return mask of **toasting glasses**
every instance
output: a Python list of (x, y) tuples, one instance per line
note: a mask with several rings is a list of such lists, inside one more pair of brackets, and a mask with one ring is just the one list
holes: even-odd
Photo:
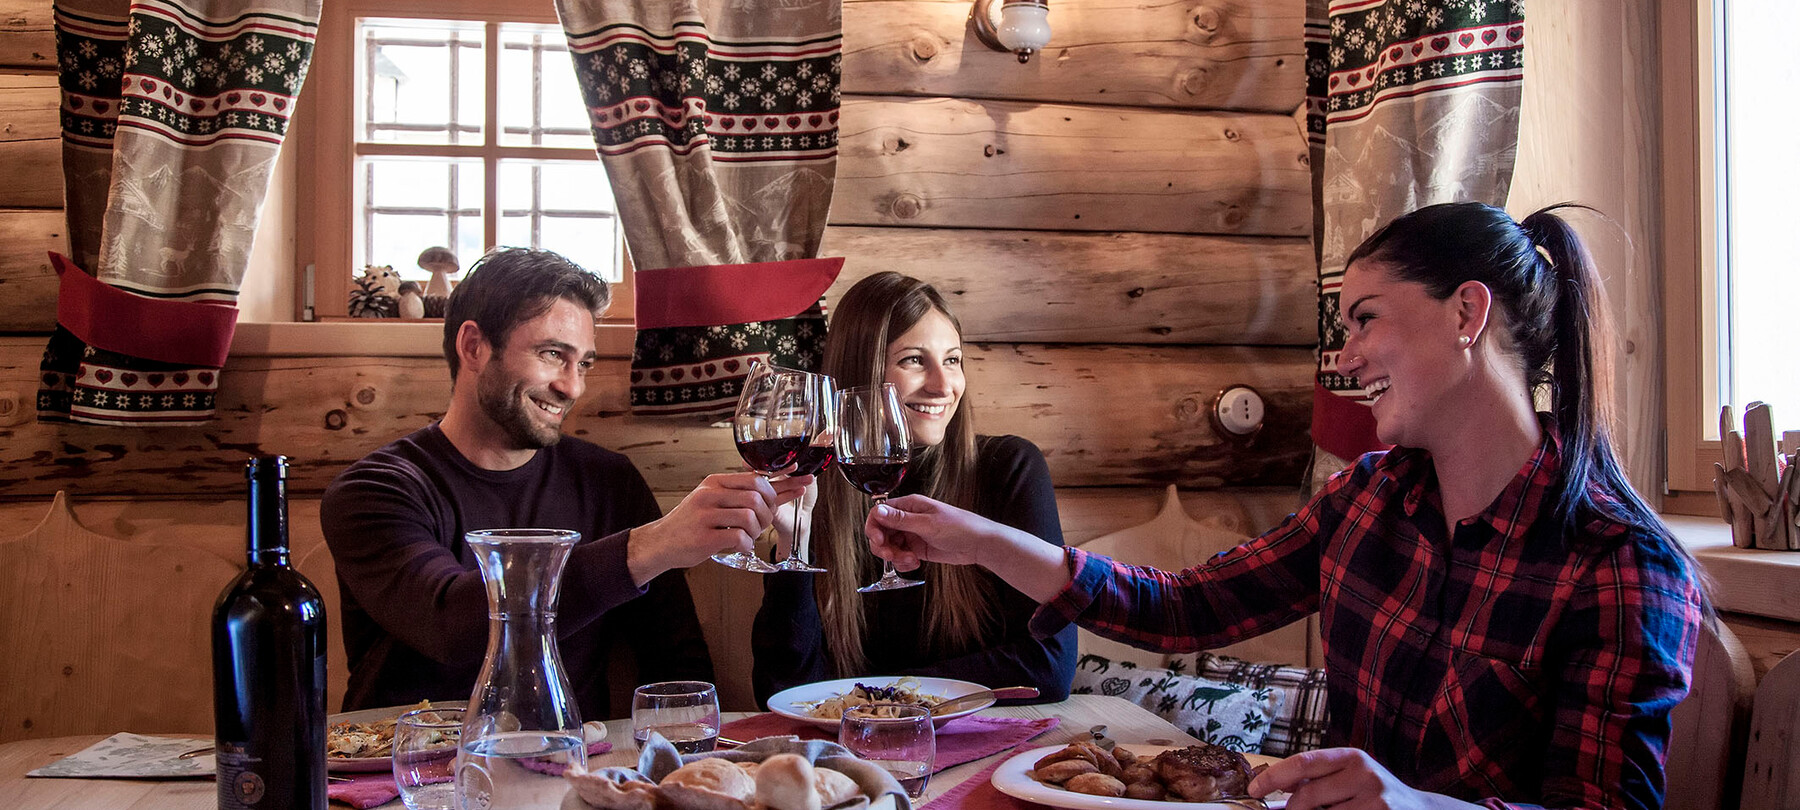
[[(820, 374), (797, 372), (802, 375), (806, 393), (794, 405), (804, 409), (810, 441), (798, 451), (793, 461), (796, 467), (791, 475), (817, 475), (832, 463), (835, 455), (834, 443), (837, 421), (837, 392), (835, 383), (831, 377)], [(813, 566), (800, 558), (799, 550), (802, 544), (800, 498), (793, 502), (794, 534), (788, 553), (784, 559), (774, 564), (775, 569), (785, 571), (823, 572), (827, 569)]]
[[(840, 392), (836, 443), (837, 465), (851, 485), (872, 497), (878, 505), (903, 481), (910, 453), (910, 439), (904, 414), (894, 385), (885, 383), (880, 385), (849, 388)], [(921, 585), (922, 581), (900, 578), (891, 562), (884, 560), (884, 573), (878, 581), (858, 589), (862, 592), (882, 591)]]
[[(812, 438), (806, 405), (811, 395), (805, 373), (780, 368), (764, 363), (754, 364), (744, 383), (733, 419), (734, 440), (741, 457), (751, 469), (769, 478), (795, 462), (799, 453), (810, 445)], [(751, 553), (739, 551), (712, 555), (713, 560), (729, 567), (760, 573), (769, 573), (780, 569)]]

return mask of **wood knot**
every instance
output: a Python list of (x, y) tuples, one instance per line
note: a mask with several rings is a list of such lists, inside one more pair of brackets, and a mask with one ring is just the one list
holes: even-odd
[(1208, 36), (1216, 33), (1222, 24), (1222, 15), (1218, 10), (1210, 6), (1201, 5), (1195, 8), (1192, 14), (1191, 19), (1195, 29), (1203, 35)]
[(986, 144), (983, 150), (984, 156), (990, 158), (1000, 155), (1004, 155), (1006, 150), (991, 144)]
[(884, 152), (888, 154), (896, 154), (905, 150), (912, 145), (903, 138), (899, 136), (893, 136), (884, 140), (883, 145)]
[(911, 193), (903, 193), (896, 196), (890, 206), (890, 214), (897, 219), (912, 219), (918, 217), (924, 209), (924, 204), (921, 198)]
[(1184, 420), (1191, 421), (1197, 418), (1202, 412), (1202, 404), (1196, 397), (1183, 397), (1177, 404), (1176, 408), (1178, 417)]
[(1210, 82), (1210, 73), (1208, 69), (1202, 67), (1191, 69), (1183, 73), (1178, 82), (1181, 91), (1190, 96), (1198, 96)]
[(22, 424), (27, 421), (28, 417), (23, 396), (17, 390), (0, 390), (0, 426), (12, 426)]
[(65, 665), (62, 669), (62, 674), (65, 676), (72, 676), (74, 673), (74, 669), (72, 665)]
[(332, 409), (325, 415), (325, 426), (327, 430), (337, 431), (342, 429), (347, 426), (348, 416), (344, 410), (340, 409)]
[(1230, 128), (1223, 129), (1223, 137), (1229, 142), (1237, 142), (1242, 139), (1240, 133), (1234, 129)]
[(376, 392), (374, 388), (370, 387), (365, 387), (358, 390), (354, 396), (358, 404), (366, 406), (372, 404), (376, 399)]
[(1626, 340), (1624, 346), (1624, 354), (1629, 355), (1634, 354), (1636, 350), (1635, 341), (1631, 340)]
[(1172, 327), (1164, 326), (1157, 326), (1150, 329), (1151, 332), (1160, 336), (1166, 336), (1172, 333)]
[(1128, 297), (1134, 299), (1143, 297), (1147, 292), (1145, 288), (1140, 286), (1133, 289), (1127, 293)]
[(939, 52), (939, 45), (936, 39), (927, 34), (921, 33), (913, 38), (910, 43), (910, 49), (913, 57), (920, 62), (928, 62), (937, 56)]
[(1311, 162), (1309, 153), (1303, 152), (1298, 155), (1298, 162), (1303, 167), (1310, 167)]
[(1227, 209), (1221, 216), (1221, 220), (1226, 226), (1234, 229), (1242, 225), (1246, 218), (1245, 213), (1236, 205), (1231, 205)]

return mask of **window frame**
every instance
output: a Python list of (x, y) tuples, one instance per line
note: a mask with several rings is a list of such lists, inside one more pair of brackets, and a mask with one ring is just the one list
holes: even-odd
[[(468, 20), (485, 24), (489, 41), (495, 41), (498, 24), (512, 22), (558, 25), (552, 0), (525, 0), (502, 8), (484, 0), (340, 0), (325, 4), (294, 137), (300, 163), (296, 179), (297, 198), (301, 201), (296, 218), (295, 320), (350, 321), (348, 299), (353, 283), (356, 206), (356, 105), (363, 101), (356, 83), (355, 20), (366, 17)], [(497, 104), (487, 103), (484, 124), (487, 143), (477, 148), (481, 157), (568, 159), (571, 150), (556, 147), (498, 146)], [(634, 299), (632, 263), (620, 245), (622, 281), (612, 284), (612, 303), (599, 323), (629, 326), (633, 323)], [(484, 210), (498, 211), (497, 166), (485, 160)], [(488, 48), (485, 55), (486, 87), (498, 88), (499, 49)], [(445, 155), (469, 156), (468, 147), (439, 147), (416, 145), (403, 148), (408, 155), (444, 151)], [(498, 215), (484, 217), (484, 243), (497, 242)], [(389, 149), (364, 145), (364, 154), (387, 154)], [(599, 160), (591, 148), (586, 154)]]
[(1716, 514), (1718, 509), (1712, 490), (1713, 462), (1723, 459), (1716, 417), (1720, 407), (1718, 350), (1718, 254), (1715, 129), (1702, 121), (1716, 117), (1713, 0), (1660, 0), (1663, 170), (1662, 243), (1664, 262), (1666, 435), (1668, 510)]

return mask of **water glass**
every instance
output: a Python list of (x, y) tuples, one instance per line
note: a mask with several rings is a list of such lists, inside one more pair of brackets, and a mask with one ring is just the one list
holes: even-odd
[(634, 690), (632, 712), (633, 737), (640, 752), (652, 731), (659, 733), (682, 754), (706, 752), (714, 750), (720, 726), (720, 711), (715, 687), (711, 683), (696, 681), (670, 681), (639, 686)]
[(840, 721), (838, 742), (855, 755), (889, 771), (913, 800), (923, 798), (935, 759), (935, 735), (930, 710), (923, 706), (893, 703), (872, 703), (847, 709)]
[(465, 711), (460, 707), (440, 707), (407, 712), (397, 719), (392, 744), (392, 771), (407, 810), (454, 810), (455, 806), (453, 774)]

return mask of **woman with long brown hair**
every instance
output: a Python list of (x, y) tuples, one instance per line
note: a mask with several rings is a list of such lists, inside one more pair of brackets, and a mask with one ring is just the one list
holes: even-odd
[(1558, 205), (1517, 221), (1500, 209), (1475, 203), (1432, 205), (1396, 219), (1368, 239), (1350, 256), (1341, 295), (1347, 339), (1340, 367), (1368, 390), (1379, 438), (1394, 449), (1368, 454), (1329, 481), (1301, 511), (1252, 541), (1178, 574), (1129, 566), (1076, 550), (1056, 548), (952, 506), (917, 497), (896, 499), (872, 511), (866, 525), (876, 552), (905, 570), (923, 560), (981, 565), (1043, 603), (1032, 626), (1051, 633), (1073, 622), (1127, 643), (1176, 653), (1212, 648), (1274, 629), (1317, 610), (1320, 615), (1328, 683), (1328, 747), (1273, 764), (1248, 785), (1252, 795), (1289, 790), (1288, 808), (1437, 808), (1526, 804), (1553, 807), (1661, 807), (1671, 709), (1686, 696), (1698, 637), (1711, 612), (1694, 562), (1627, 482), (1611, 440), (1606, 351), (1611, 344), (1598, 274)]
[[(1076, 645), (1073, 625), (1046, 637), (1035, 639), (1026, 626), (1037, 604), (989, 572), (964, 566), (927, 565), (911, 574), (925, 585), (862, 595), (855, 589), (879, 575), (882, 565), (863, 537), (862, 524), (871, 502), (833, 470), (820, 474), (811, 530), (812, 561), (828, 573), (772, 573), (765, 578), (765, 596), (753, 626), (754, 684), (759, 701), (787, 687), (838, 677), (905, 674), (956, 678), (993, 686), (1034, 685), (1045, 702), (1066, 698), (1074, 670)], [(977, 436), (965, 390), (961, 326), (939, 292), (924, 281), (886, 271), (860, 280), (837, 302), (830, 320), (822, 370), (844, 388), (888, 382), (896, 386), (914, 446), (905, 479), (895, 495), (924, 494), (1061, 546), (1062, 540), (1052, 485), (1044, 459), (1033, 443), (1015, 436)]]

